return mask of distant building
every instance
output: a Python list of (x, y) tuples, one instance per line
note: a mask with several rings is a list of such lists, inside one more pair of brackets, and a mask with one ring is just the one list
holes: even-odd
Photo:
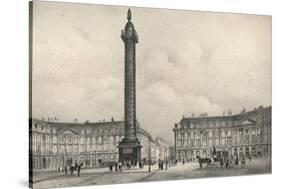
[(177, 123), (173, 129), (174, 135), (174, 143), (175, 155), (177, 159), (182, 160), (191, 161), (196, 159), (196, 155), (200, 155), (202, 157), (206, 157), (213, 152), (213, 147), (215, 147), (217, 151), (224, 151), (231, 155), (237, 155), (238, 157), (244, 155), (247, 157), (264, 157), (271, 156), (271, 107), (263, 107), (261, 106), (248, 112), (244, 109), (239, 113), (241, 114), (232, 115), (231, 111), (228, 111), (228, 114), (223, 116), (204, 116), (184, 118), (178, 123)]
[(170, 158), (169, 155), (169, 145), (165, 140), (158, 137), (156, 137), (155, 140), (156, 144), (158, 147), (159, 151), (159, 155), (158, 159), (163, 160), (168, 160)]
[(174, 161), (176, 159), (175, 150), (173, 146), (170, 146), (169, 149), (169, 160)]
[[(64, 167), (65, 165), (69, 166), (73, 165), (75, 161), (84, 163), (86, 167), (106, 166), (110, 163), (118, 161), (118, 145), (124, 136), (124, 122), (120, 121), (98, 122), (92, 123), (88, 121), (84, 123), (73, 123), (51, 122), (34, 119), (31, 120), (30, 137), (30, 155), (32, 170), (53, 170)], [(142, 147), (141, 152), (141, 156), (144, 161), (149, 160), (149, 146), (151, 149), (151, 160), (157, 161), (159, 157), (159, 148), (161, 148), (147, 131), (141, 128), (139, 122), (137, 128), (137, 136), (141, 143)]]

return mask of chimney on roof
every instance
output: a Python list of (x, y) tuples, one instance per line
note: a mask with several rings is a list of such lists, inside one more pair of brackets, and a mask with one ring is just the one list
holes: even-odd
[(228, 111), (228, 115), (232, 115), (232, 110), (230, 108)]
[(225, 116), (225, 111), (223, 111), (223, 116)]
[(192, 113), (192, 117), (195, 117), (195, 113), (193, 111)]
[(113, 118), (112, 116), (111, 121), (114, 122), (114, 117)]

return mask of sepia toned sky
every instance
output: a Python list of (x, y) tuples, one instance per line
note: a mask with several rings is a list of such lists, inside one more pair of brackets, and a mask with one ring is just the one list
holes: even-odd
[[(197, 115), (206, 111), (210, 115), (222, 115), (223, 111), (231, 108), (233, 113), (239, 113), (244, 107), (249, 110), (260, 105), (271, 106), (271, 17), (264, 16), (187, 11), (135, 8), (131, 8), (132, 14), (132, 21), (139, 36), (139, 42), (136, 49), (137, 79), (137, 117), (143, 127), (153, 134), (173, 142), (173, 136), (172, 129), (175, 122), (179, 122), (183, 115), (190, 117), (193, 111)], [(89, 120), (93, 122), (114, 117), (116, 121), (124, 118), (124, 47), (120, 34), (126, 23), (127, 7), (101, 6), (83, 4), (36, 2), (34, 8), (33, 31), (33, 111), (33, 117), (38, 118), (56, 117), (61, 121), (73, 121), (76, 117), (80, 123)]]

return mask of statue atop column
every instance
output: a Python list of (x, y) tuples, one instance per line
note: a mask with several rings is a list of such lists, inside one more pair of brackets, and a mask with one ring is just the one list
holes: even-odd
[(127, 16), (127, 20), (130, 21), (131, 19), (131, 11), (132, 10), (128, 9)]

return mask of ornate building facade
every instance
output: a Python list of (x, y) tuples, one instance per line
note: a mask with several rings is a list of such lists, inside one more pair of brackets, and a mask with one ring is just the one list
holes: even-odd
[(259, 107), (247, 112), (243, 109), (240, 114), (232, 115), (231, 112), (227, 115), (219, 116), (209, 116), (205, 113), (198, 117), (189, 117), (187, 118), (183, 117), (179, 123), (176, 123), (173, 129), (174, 135), (174, 143), (175, 155), (178, 160), (192, 161), (196, 159), (196, 155), (200, 155), (202, 157), (206, 157), (212, 153), (214, 147), (219, 151), (223, 151), (228, 152), (229, 155), (237, 155), (238, 157), (244, 155), (247, 157), (266, 157), (271, 156), (271, 107)]
[[(118, 145), (124, 136), (124, 122), (122, 121), (97, 122), (93, 123), (88, 122), (82, 123), (73, 123), (51, 122), (33, 119), (30, 125), (30, 166), (32, 166), (32, 170), (53, 170), (67, 166), (73, 165), (75, 161), (84, 163), (87, 168), (92, 167), (105, 166), (110, 163), (118, 161)], [(148, 132), (140, 127), (138, 122), (137, 131), (137, 136), (142, 145), (141, 154), (143, 161), (147, 161), (149, 158), (149, 147), (151, 151), (151, 160), (155, 161), (159, 159), (159, 148), (164, 150), (164, 147), (160, 147)], [(167, 145), (164, 141), (160, 145)]]

